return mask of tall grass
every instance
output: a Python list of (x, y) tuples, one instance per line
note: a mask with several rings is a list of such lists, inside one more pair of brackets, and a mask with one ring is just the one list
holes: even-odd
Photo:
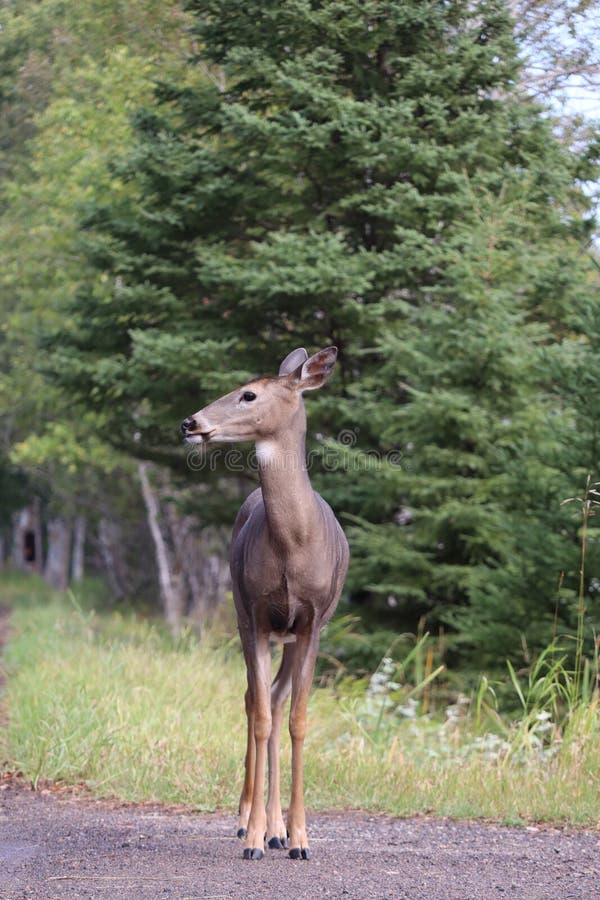
[[(5, 768), (20, 770), (35, 785), (44, 780), (84, 784), (97, 796), (133, 801), (156, 800), (204, 810), (219, 808), (235, 811), (241, 784), (245, 737), (243, 698), (245, 675), (237, 639), (213, 635), (198, 643), (190, 633), (175, 643), (159, 626), (125, 613), (98, 614), (76, 598), (54, 595), (30, 583), (0, 584), (0, 602), (13, 604), (12, 639), (4, 654), (8, 675), (5, 697), (10, 720), (1, 746)], [(600, 722), (597, 688), (591, 687), (587, 698), (572, 691), (572, 674), (554, 647), (527, 674), (511, 672), (512, 687), (522, 707), (516, 721), (503, 716), (494, 697), (494, 687), (483, 680), (471, 696), (459, 695), (442, 709), (434, 710), (431, 687), (439, 676), (426, 635), (422, 635), (399, 663), (386, 656), (376, 672), (364, 682), (339, 679), (333, 686), (315, 689), (311, 698), (306, 755), (306, 798), (309, 808), (354, 807), (400, 815), (428, 812), (459, 817), (482, 816), (504, 821), (538, 820), (596, 824), (600, 807)], [(590, 687), (598, 672), (598, 658), (588, 662)], [(289, 772), (289, 741), (284, 739), (283, 772)]]
[(154, 799), (211, 808), (232, 803), (231, 784), (236, 783), (243, 730), (241, 719), (231, 716), (232, 699), (243, 694), (243, 671), (238, 654), (226, 645), (198, 644), (190, 634), (174, 643), (160, 626), (137, 618), (134, 614), (98, 615), (61, 596), (21, 598), (13, 613), (14, 638), (5, 652), (9, 676), (6, 696), (9, 718), (5, 756), (35, 784), (41, 779), (71, 783), (84, 782), (99, 796), (114, 796), (132, 800)]
[[(577, 693), (586, 674), (583, 654), (585, 631), (585, 602), (586, 564), (589, 535), (590, 519), (600, 510), (600, 484), (591, 482), (591, 475), (588, 473), (583, 497), (575, 497), (564, 500), (563, 505), (569, 503), (576, 503), (580, 505), (582, 522), (580, 537), (581, 554), (580, 558), (579, 581), (575, 667), (575, 681), (574, 688)], [(596, 677), (596, 689), (600, 686)], [(584, 679), (583, 684), (584, 690), (586, 690), (586, 684)], [(597, 653), (597, 640), (595, 644)]]

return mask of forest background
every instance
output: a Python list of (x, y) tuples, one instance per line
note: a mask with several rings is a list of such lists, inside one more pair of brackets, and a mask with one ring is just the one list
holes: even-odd
[(598, 3), (350, 0), (174, 3), (82, 0), (13, 0), (0, 13), (0, 513), (1, 563), (41, 572), (59, 589), (86, 571), (104, 576), (106, 606), (133, 601), (151, 612), (160, 609), (175, 633), (188, 620), (200, 628), (227, 598), (227, 538), (236, 507), (257, 480), (251, 451), (186, 455), (177, 431), (181, 419), (257, 372), (271, 374), (293, 347), (339, 346), (339, 366), (327, 389), (308, 399), (310, 478), (337, 511), (351, 542), (352, 563), (340, 615), (371, 636), (368, 642), (333, 641), (327, 650), (346, 664), (371, 666), (397, 635), (430, 632), (442, 660), (465, 672), (528, 662), (558, 635), (577, 635), (583, 610), (590, 653), (600, 615), (600, 532), (587, 517), (582, 571), (582, 513), (594, 513), (594, 485), (600, 481), (600, 304), (595, 212), (599, 148), (597, 121), (570, 113), (560, 100), (576, 85), (599, 86)]

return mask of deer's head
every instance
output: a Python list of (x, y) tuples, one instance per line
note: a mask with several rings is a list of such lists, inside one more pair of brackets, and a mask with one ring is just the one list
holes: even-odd
[(182, 422), (181, 427), (186, 443), (253, 441), (267, 440), (283, 429), (291, 427), (295, 418), (303, 408), (302, 395), (304, 391), (322, 387), (330, 377), (337, 358), (337, 348), (328, 347), (309, 357), (304, 348), (295, 349), (281, 362), (278, 376), (257, 378), (216, 400)]

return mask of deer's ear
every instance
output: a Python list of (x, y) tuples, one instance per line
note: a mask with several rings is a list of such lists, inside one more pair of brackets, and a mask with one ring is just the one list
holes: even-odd
[(337, 357), (337, 347), (328, 347), (318, 352), (306, 360), (294, 373), (296, 385), (301, 391), (321, 388), (329, 378), (333, 370)]
[(282, 362), (279, 368), (279, 376), (290, 374), (300, 367), (308, 358), (307, 351), (303, 348), (297, 348), (289, 353)]

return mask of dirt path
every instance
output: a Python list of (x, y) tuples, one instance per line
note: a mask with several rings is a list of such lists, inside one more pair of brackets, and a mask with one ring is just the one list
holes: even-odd
[(4, 900), (104, 897), (134, 900), (161, 898), (256, 898), (310, 900), (329, 897), (344, 900), (492, 900), (499, 897), (520, 900), (592, 900), (600, 897), (600, 833), (516, 828), (428, 819), (396, 820), (356, 813), (317, 814), (309, 817), (314, 857), (310, 862), (289, 860), (281, 851), (269, 851), (261, 862), (242, 861), (240, 843), (233, 835), (235, 818), (221, 815), (198, 815), (154, 807), (122, 807), (30, 790), (9, 780), (0, 785), (0, 897)]

